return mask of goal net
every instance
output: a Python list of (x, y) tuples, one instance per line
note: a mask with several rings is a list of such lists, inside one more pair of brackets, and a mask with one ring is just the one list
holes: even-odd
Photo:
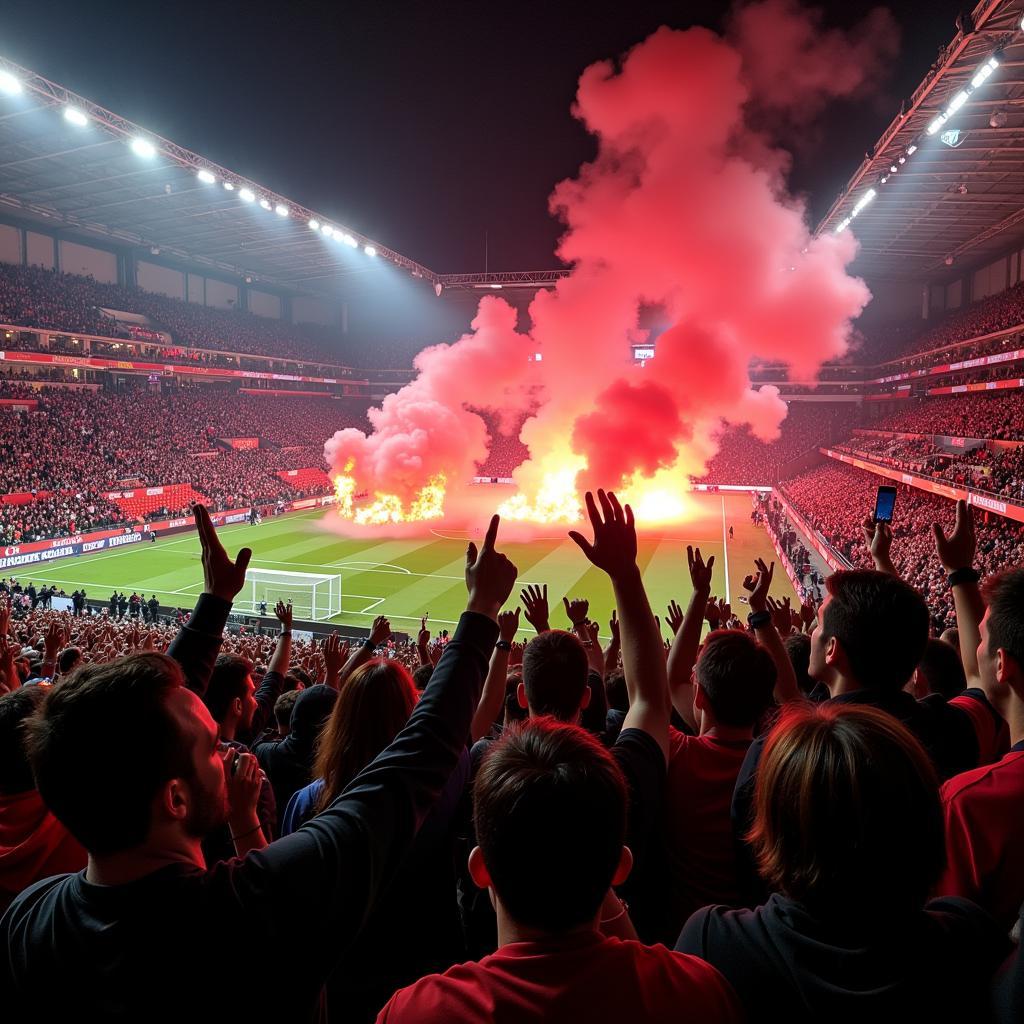
[(327, 620), (341, 613), (341, 575), (319, 574), (250, 568), (246, 572), (246, 587), (235, 601), (235, 609), (257, 613), (261, 610), (261, 603), (265, 601), (267, 614), (272, 615), (277, 602), (291, 603), (295, 618), (317, 621)]

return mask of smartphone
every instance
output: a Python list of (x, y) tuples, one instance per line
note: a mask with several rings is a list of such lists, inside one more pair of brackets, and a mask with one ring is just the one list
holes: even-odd
[(875, 522), (882, 522), (891, 523), (893, 519), (896, 496), (896, 487), (884, 485), (878, 487), (874, 515)]

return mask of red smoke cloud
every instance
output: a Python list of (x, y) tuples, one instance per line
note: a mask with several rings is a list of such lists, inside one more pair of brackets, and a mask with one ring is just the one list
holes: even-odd
[[(557, 253), (573, 272), (530, 304), (530, 335), (517, 333), (513, 310), (498, 298), (483, 299), (471, 333), (452, 345), (429, 349), (418, 358), (419, 378), (370, 414), (375, 432), (341, 431), (327, 445), (327, 458), (337, 470), (354, 456), (358, 483), (409, 499), (431, 474), (442, 470), (452, 480), (467, 480), (486, 446), (482, 422), (462, 404), (517, 413), (540, 404), (521, 432), (533, 456), (516, 474), (526, 495), (535, 494), (546, 475), (574, 454), (588, 461), (578, 486), (636, 484), (660, 472), (682, 487), (687, 474), (701, 472), (725, 423), (746, 423), (766, 441), (776, 436), (787, 409), (774, 388), (751, 389), (748, 368), (752, 359), (786, 362), (797, 379), (814, 375), (822, 362), (845, 354), (852, 321), (871, 297), (863, 283), (845, 272), (857, 245), (850, 233), (812, 238), (802, 204), (785, 193), (783, 175), (789, 156), (749, 125), (754, 101), (779, 109), (819, 109), (831, 99), (862, 91), (867, 79), (850, 64), (872, 57), (877, 14), (851, 36), (821, 32), (817, 17), (784, 0), (767, 0), (740, 8), (733, 16), (729, 41), (701, 27), (682, 31), (661, 28), (617, 62), (601, 61), (582, 72), (573, 113), (597, 139), (597, 157), (553, 190), (550, 208), (567, 226)], [(643, 369), (632, 364), (630, 348), (643, 306), (660, 306), (672, 327), (658, 337), (656, 356)], [(542, 364), (525, 362), (534, 348), (544, 353)], [(761, 32), (771, 53), (756, 45)]]

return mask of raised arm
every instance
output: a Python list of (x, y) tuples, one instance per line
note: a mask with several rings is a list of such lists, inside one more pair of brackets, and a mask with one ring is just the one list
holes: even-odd
[(611, 637), (610, 643), (604, 652), (604, 677), (606, 678), (616, 670), (621, 647), (619, 624), (617, 616), (617, 611), (613, 608), (609, 625)]
[(743, 585), (750, 593), (749, 604), (751, 609), (750, 620), (756, 639), (768, 652), (775, 664), (777, 674), (774, 695), (776, 702), (780, 704), (802, 699), (803, 695), (800, 690), (793, 667), (773, 620), (773, 614), (768, 608), (768, 595), (774, 572), (775, 562), (768, 565), (761, 559), (755, 559), (756, 572), (745, 577)]
[(649, 603), (637, 562), (637, 540), (633, 513), (628, 503), (623, 510), (614, 494), (598, 490), (599, 511), (592, 493), (588, 492), (585, 499), (594, 535), (593, 543), (574, 530), (569, 534), (593, 564), (607, 573), (612, 582), (620, 626), (624, 672), (630, 707), (623, 724), (623, 730), (635, 728), (645, 731), (657, 742), (667, 760), (670, 707), (665, 656), (659, 629)]
[(512, 642), (519, 627), (520, 608), (500, 613), (498, 617), (499, 639), (491, 655), (488, 671), (479, 703), (471, 725), (470, 737), (474, 743), (486, 735), (503, 710)]
[(977, 650), (980, 643), (980, 624), (985, 612), (985, 607), (978, 583), (979, 576), (974, 567), (976, 540), (972, 511), (964, 500), (958, 500), (956, 504), (956, 516), (953, 532), (947, 536), (938, 522), (932, 524), (937, 554), (949, 581), (953, 594), (959, 638), (960, 655), (969, 686), (985, 689), (977, 658)]
[(333, 964), (361, 927), (381, 890), (387, 887), (406, 858), (409, 847), (463, 753), (479, 698), (488, 660), (498, 634), (496, 619), (515, 582), (516, 567), (494, 548), (499, 519), (495, 516), (479, 554), (474, 543), (467, 550), (466, 576), (469, 595), (466, 611), (405, 728), (352, 782), (335, 802), (292, 834), (245, 858), (217, 865), (209, 882), (225, 905), (224, 920), (251, 921), (251, 907), (260, 904), (261, 948), (271, 957), (293, 950), (299, 938), (306, 944), (307, 968), (318, 970)]
[(869, 516), (861, 524), (865, 542), (874, 563), (876, 570), (898, 578), (901, 578), (891, 559), (891, 549), (893, 538), (891, 526), (888, 522), (876, 522), (873, 517)]
[(420, 667), (431, 667), (434, 663), (430, 656), (429, 647), (429, 643), (431, 635), (427, 625), (428, 617), (429, 613), (422, 615), (420, 629), (417, 635), (417, 651)]
[(571, 599), (563, 597), (564, 608), (571, 625), (571, 630), (581, 642), (587, 655), (589, 669), (603, 679), (605, 661), (603, 653), (597, 640), (597, 630), (596, 626), (592, 629), (588, 618), (589, 608), (589, 601), (585, 599)]
[(390, 621), (384, 616), (379, 616), (374, 619), (368, 638), (349, 656), (341, 671), (341, 682), (346, 681), (358, 667), (372, 659), (375, 649), (382, 644), (387, 642), (391, 635)]
[(182, 667), (188, 688), (203, 697), (222, 643), (223, 632), (233, 600), (244, 584), (246, 570), (253, 552), (247, 547), (240, 549), (234, 562), (229, 558), (217, 535), (206, 506), (198, 504), (193, 509), (201, 546), (204, 577), (204, 588), (187, 623), (183, 625), (166, 652)]
[(520, 596), (524, 607), (525, 617), (534, 627), (538, 634), (550, 631), (547, 584), (544, 584), (542, 589), (540, 585), (527, 585), (521, 592)]
[(711, 556), (705, 564), (700, 549), (687, 546), (688, 565), (693, 591), (681, 624), (675, 635), (669, 655), (667, 668), (669, 689), (673, 708), (695, 732), (699, 729), (693, 707), (694, 693), (692, 674), (699, 648), (703, 623), (710, 594), (712, 573), (716, 556)]

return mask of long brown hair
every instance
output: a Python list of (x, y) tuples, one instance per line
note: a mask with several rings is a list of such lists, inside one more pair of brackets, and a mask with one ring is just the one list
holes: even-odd
[(867, 912), (881, 905), (888, 910), (920, 910), (945, 864), (944, 825), (936, 775), (927, 754), (911, 733), (896, 718), (874, 707), (828, 702), (818, 705), (788, 706), (769, 736), (756, 777), (754, 823), (748, 838), (768, 887), (819, 911)]
[(351, 780), (385, 748), (405, 725), (415, 705), (417, 694), (409, 672), (398, 662), (379, 658), (360, 667), (342, 684), (332, 712), (319, 737), (313, 775), (323, 780), (324, 785), (317, 801), (317, 812), (322, 811), (339, 796)]

